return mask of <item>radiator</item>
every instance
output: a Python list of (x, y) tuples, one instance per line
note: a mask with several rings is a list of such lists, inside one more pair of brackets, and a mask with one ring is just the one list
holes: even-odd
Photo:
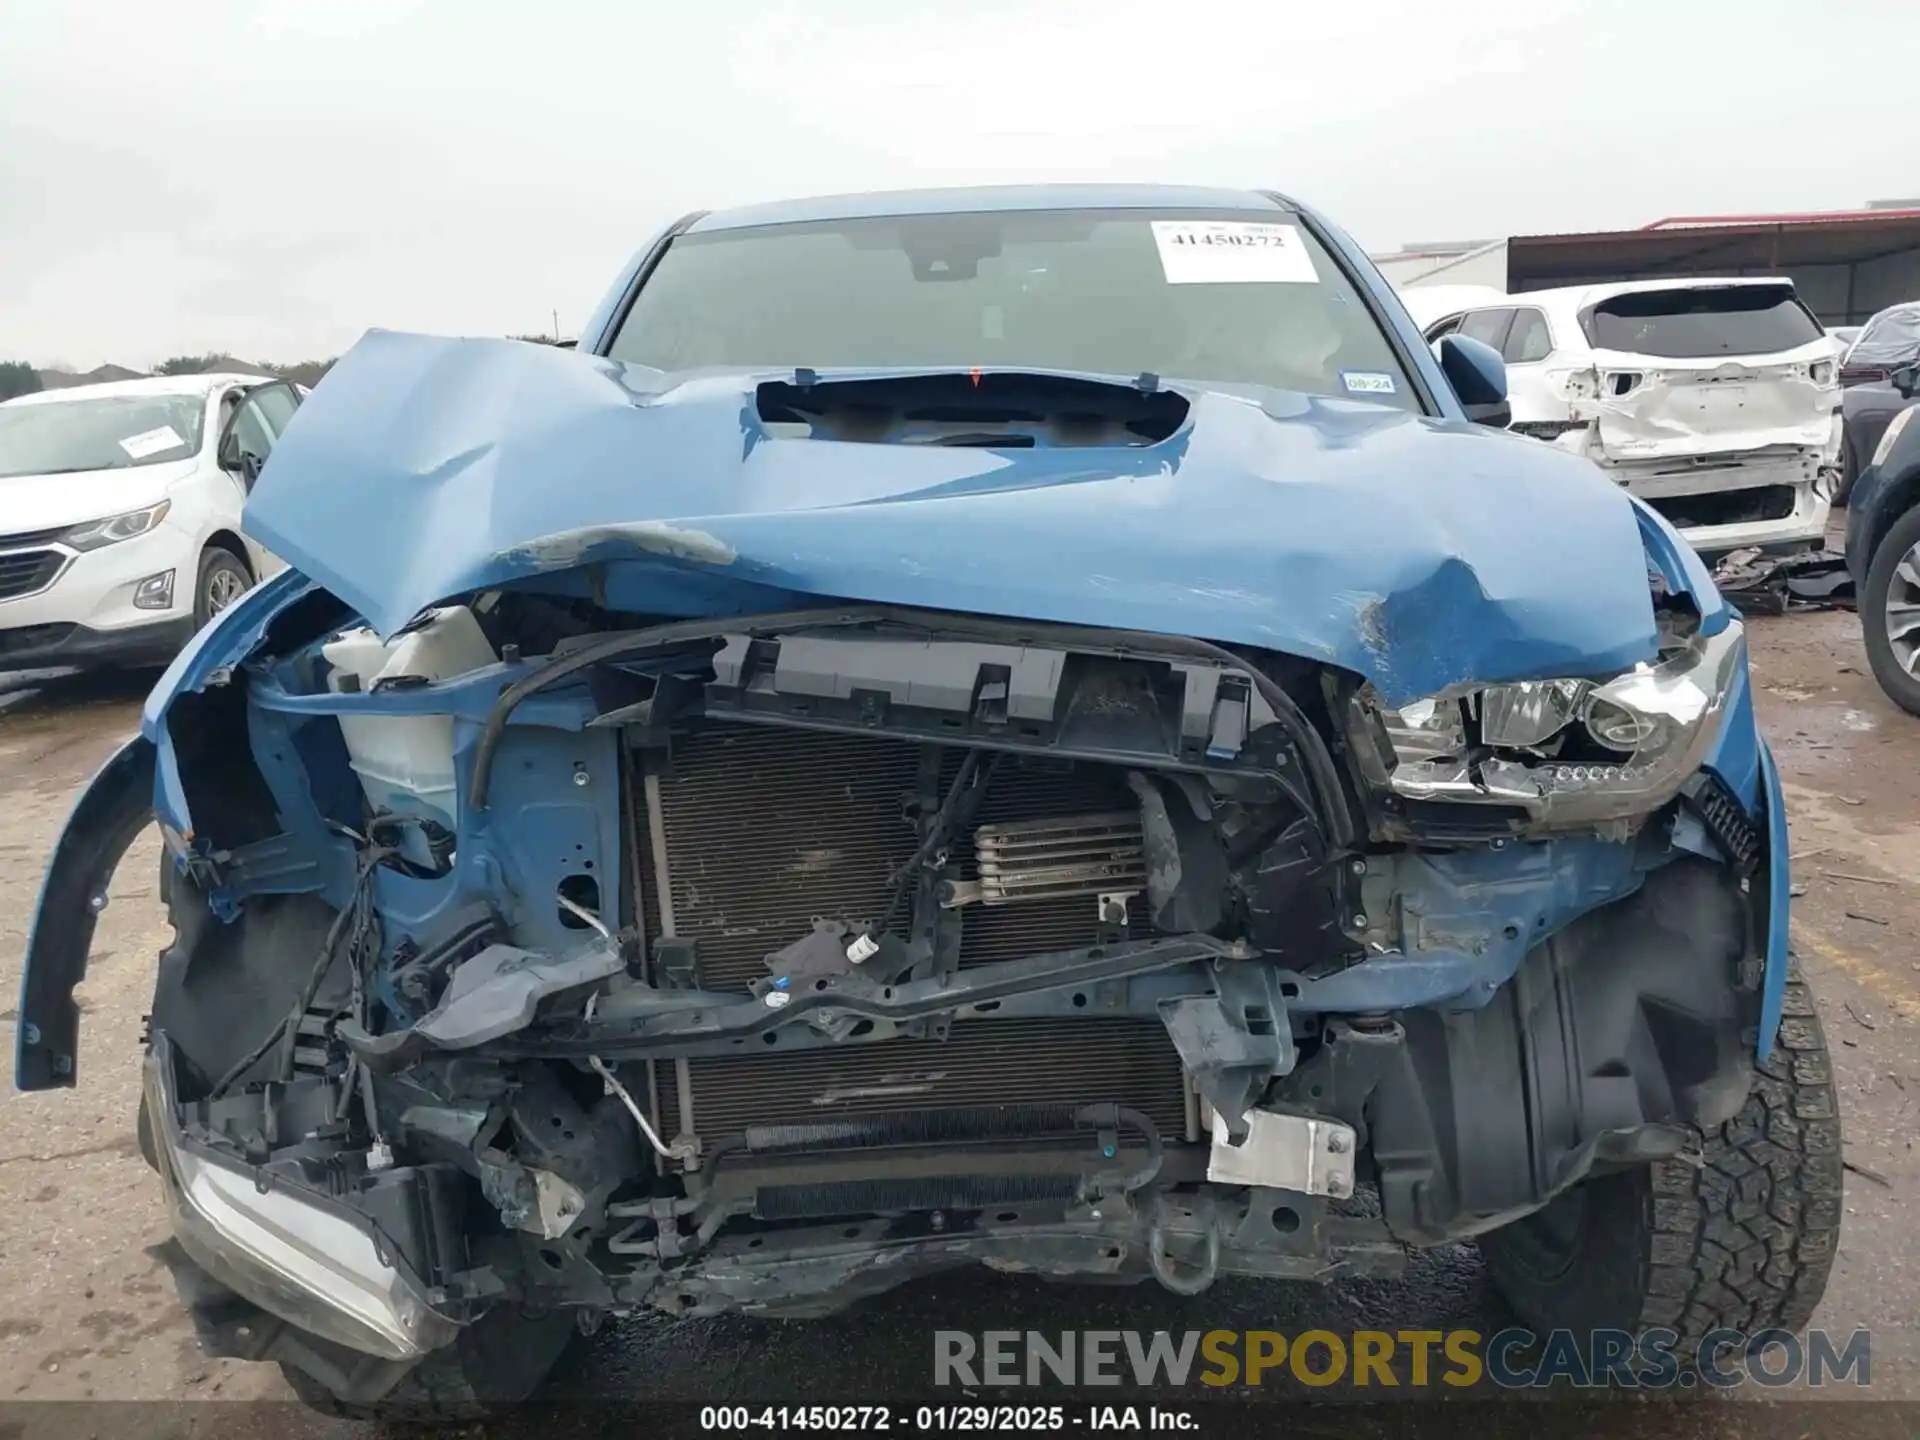
[[(707, 988), (741, 990), (767, 973), (763, 957), (807, 933), (813, 917), (876, 918), (886, 907), (888, 877), (913, 855), (919, 836), (908, 814), (921, 774), (921, 748), (906, 741), (717, 723), (675, 740), (670, 770), (659, 780), (659, 808), (675, 934), (697, 939), (701, 981)], [(686, 1065), (696, 1129), (708, 1142), (756, 1124), (801, 1122), (864, 1114), (999, 1105), (1121, 1103), (1151, 1115), (1169, 1141), (1185, 1135), (1187, 1100), (1180, 1062), (1160, 1022), (1127, 1018), (1084, 1021), (986, 1018), (955, 1022), (945, 1040), (900, 1039), (795, 1052), (695, 1059)], [(1120, 772), (1100, 766), (1024, 763), (1003, 759), (974, 823), (983, 825), (1138, 808)], [(1098, 910), (1092, 898), (1082, 896), (963, 909), (960, 963), (966, 966), (1095, 943)], [(654, 885), (653, 837), (644, 807), (633, 825), (648, 852), (639, 870)], [(951, 859), (969, 879), (975, 872), (970, 831), (949, 844)], [(657, 928), (662, 908), (651, 894), (643, 911)], [(941, 771), (950, 780), (960, 756), (950, 751)]]

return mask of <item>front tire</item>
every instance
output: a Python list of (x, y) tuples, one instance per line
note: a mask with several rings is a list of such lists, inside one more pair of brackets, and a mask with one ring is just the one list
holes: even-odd
[(1852, 490), (1858, 477), (1859, 467), (1858, 458), (1850, 436), (1844, 435), (1840, 456), (1839, 475), (1829, 503), (1836, 508), (1848, 507)]
[[(1874, 676), (1885, 694), (1902, 709), (1920, 716), (1920, 629), (1920, 508), (1913, 508), (1898, 518), (1873, 552), (1865, 584), (1858, 601), (1864, 645)], [(1915, 627), (1910, 634), (1905, 629), (1909, 624)]]
[(1660, 1327), (1679, 1333), (1675, 1357), (1692, 1357), (1707, 1334), (1722, 1327), (1752, 1335), (1775, 1328), (1797, 1331), (1807, 1324), (1825, 1291), (1839, 1236), (1842, 1186), (1841, 1137), (1829, 1056), (1809, 989), (1797, 974), (1789, 975), (1779, 1036), (1770, 1058), (1757, 1066), (1748, 1102), (1734, 1119), (1701, 1137), (1700, 1163), (1677, 1159), (1588, 1181), (1536, 1213), (1480, 1239), (1490, 1276), (1520, 1317), (1539, 1335), (1564, 1326), (1579, 1334), (1608, 1328), (1638, 1334)]
[(255, 582), (245, 560), (221, 546), (209, 546), (201, 555), (197, 573), (194, 603), (195, 630), (203, 627), (216, 615), (236, 601)]

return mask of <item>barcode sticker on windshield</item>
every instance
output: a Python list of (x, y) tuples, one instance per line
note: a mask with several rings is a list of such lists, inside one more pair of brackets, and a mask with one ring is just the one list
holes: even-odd
[(185, 443), (181, 436), (168, 424), (119, 440), (120, 447), (133, 459), (139, 460), (172, 448), (183, 447)]
[(1319, 276), (1295, 226), (1286, 224), (1209, 221), (1153, 221), (1152, 230), (1168, 284), (1264, 283), (1317, 283)]

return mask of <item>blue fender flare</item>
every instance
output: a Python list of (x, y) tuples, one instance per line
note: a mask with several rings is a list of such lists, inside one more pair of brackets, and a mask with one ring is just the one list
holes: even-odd
[(1769, 1058), (1779, 1029), (1789, 968), (1791, 876), (1790, 847), (1784, 798), (1775, 762), (1765, 742), (1759, 743), (1760, 797), (1767, 849), (1764, 931), (1764, 966), (1756, 1058), (1763, 1062)]
[(122, 746), (93, 777), (77, 801), (58, 840), (41, 889), (23, 963), (16, 1038), (15, 1085), (22, 1092), (75, 1086), (79, 1015), (73, 992), (85, 975), (98, 916), (115, 870), (135, 838), (152, 822), (156, 750), (150, 740), (139, 736)]

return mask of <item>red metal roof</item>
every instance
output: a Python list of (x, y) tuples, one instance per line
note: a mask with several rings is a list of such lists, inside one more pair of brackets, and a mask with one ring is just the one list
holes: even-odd
[(1764, 225), (1787, 224), (1812, 224), (1887, 219), (1920, 218), (1920, 208), (1883, 208), (1834, 211), (1663, 217), (1639, 228), (1648, 231), (1675, 228), (1755, 224)]
[(1799, 267), (1855, 264), (1897, 253), (1920, 250), (1920, 210), (1879, 210), (1859, 212), (1834, 212), (1802, 218), (1737, 216), (1674, 218), (1635, 230), (1512, 237), (1507, 246), (1508, 290), (1515, 291), (1615, 279), (1689, 275), (1782, 273)]

